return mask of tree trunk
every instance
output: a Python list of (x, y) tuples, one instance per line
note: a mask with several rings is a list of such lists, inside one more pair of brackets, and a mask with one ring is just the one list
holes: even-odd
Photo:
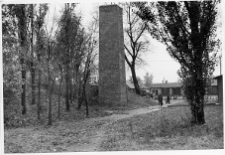
[(35, 69), (34, 64), (35, 63), (31, 62), (31, 68), (32, 66), (31, 70), (32, 74), (31, 72), (32, 76), (31, 74), (32, 82), (32, 105), (35, 105), (36, 103), (35, 90)]
[(26, 105), (26, 71), (25, 64), (24, 60), (25, 62), (24, 58), (21, 59), (22, 71), (22, 78), (23, 82), (22, 86), (21, 101), (22, 109), (22, 113), (23, 115), (26, 114), (27, 110)]
[(38, 97), (37, 108), (37, 112), (38, 120), (40, 120), (40, 112), (41, 108), (40, 110), (41, 98), (41, 71), (39, 68), (38, 75)]
[(205, 123), (204, 114), (204, 99), (205, 91), (203, 75), (201, 64), (201, 60), (199, 60), (195, 67), (196, 68), (194, 73), (193, 74), (195, 84), (196, 85), (192, 88), (195, 89), (195, 95), (194, 93), (193, 103), (194, 103), (192, 108), (193, 120), (194, 118), (193, 123), (198, 124), (203, 124)]
[(195, 112), (196, 110), (196, 123), (199, 124), (204, 124), (205, 122), (204, 115), (204, 111), (203, 106), (198, 106), (194, 107), (196, 108)]
[(76, 92), (76, 85), (75, 87), (76, 81), (75, 72), (73, 69), (72, 74), (72, 80), (73, 78), (72, 87), (72, 99), (75, 100), (76, 99), (76, 95), (75, 90)]
[(140, 95), (140, 89), (136, 75), (135, 66), (134, 64), (130, 66), (133, 80), (133, 82), (135, 89), (136, 93)]
[(204, 124), (205, 123), (204, 114), (204, 105), (203, 107), (200, 103), (199, 105), (195, 104), (193, 105), (191, 105), (192, 117), (193, 118), (192, 123), (197, 124)]
[(78, 92), (79, 88), (78, 79), (78, 70), (76, 66), (75, 68), (75, 97), (77, 100), (78, 101), (79, 96)]
[(85, 81), (83, 89), (84, 97), (84, 99), (86, 107), (86, 117), (90, 116), (89, 115), (88, 102), (86, 94), (86, 83), (88, 82)]
[(31, 71), (32, 85), (32, 104), (33, 106), (36, 102), (35, 91), (35, 67), (33, 62), (31, 62)]
[(66, 111), (69, 111), (70, 110), (69, 97), (69, 68), (67, 64), (66, 73)]
[[(87, 83), (89, 75), (89, 71), (86, 71), (84, 74), (84, 78), (83, 91), (83, 95), (86, 108), (86, 115), (88, 118), (89, 114), (88, 101), (86, 91)], [(90, 66), (86, 67), (89, 68), (89, 67)], [(87, 68), (86, 70), (88, 70)]]
[[(48, 125), (52, 125), (52, 96), (53, 90), (55, 79), (53, 79), (52, 84), (49, 82), (49, 104), (48, 119)], [(50, 80), (51, 80), (50, 76), (49, 79)]]
[(61, 88), (63, 80), (62, 68), (61, 70), (60, 68), (61, 72), (60, 70), (61, 74), (61, 76), (59, 88), (58, 101), (58, 119), (60, 119), (60, 106), (61, 102), (60, 104), (61, 100)]
[[(40, 119), (40, 115), (41, 107), (40, 109), (41, 105), (41, 66), (40, 68), (41, 60), (41, 50), (43, 50), (39, 47), (41, 46), (39, 42), (37, 45), (37, 53), (38, 69), (38, 96), (37, 101), (38, 99), (37, 106), (37, 117), (39, 121)], [(38, 28), (37, 35), (37, 40), (41, 39), (40, 38), (40, 28)]]
[(70, 97), (70, 104), (72, 104), (73, 100), (73, 98), (72, 93), (73, 95), (72, 86), (72, 74), (70, 74), (70, 79), (69, 80), (70, 86), (69, 84), (70, 88), (70, 92), (69, 95), (70, 93), (69, 99)]
[[(37, 110), (37, 115), (39, 121), (40, 119), (40, 114), (41, 108), (40, 110), (41, 100), (41, 71), (40, 66), (38, 69), (38, 95)], [(39, 66), (40, 65), (41, 62), (40, 61), (41, 56), (40, 51), (37, 52), (39, 52), (37, 56), (38, 62)]]
[(54, 79), (51, 86), (51, 80), (50, 65), (50, 59), (51, 49), (50, 45), (51, 46), (49, 42), (48, 43), (48, 54), (47, 61), (48, 67), (47, 65), (48, 71), (48, 95), (49, 101), (48, 116), (48, 125), (52, 125), (52, 104), (51, 106), (52, 102), (51, 104), (52, 100), (51, 101), (52, 97), (51, 99), (52, 96), (52, 93), (55, 80)]
[(197, 75), (198, 73), (197, 77), (196, 84), (195, 90), (196, 88), (196, 93), (195, 102), (197, 106), (196, 107), (196, 120), (197, 124), (203, 124), (205, 123), (204, 114), (204, 102), (205, 88), (204, 86), (202, 72), (200, 68), (201, 68), (200, 66), (198, 71), (197, 69)]
[(79, 111), (83, 102), (83, 97), (84, 99), (83, 94), (83, 89), (82, 91), (83, 87), (82, 89), (81, 84), (79, 84), (78, 89), (78, 109)]
[[(52, 125), (52, 120), (51, 107), (51, 89), (50, 78), (47, 80), (49, 80), (48, 85), (48, 96), (49, 102), (48, 115), (48, 125)], [(49, 76), (50, 76), (50, 75), (49, 74)]]
[(31, 102), (33, 106), (35, 103), (35, 73), (34, 58), (33, 43), (33, 38), (34, 32), (33, 34), (34, 30), (34, 24), (33, 17), (34, 19), (33, 11), (34, 7), (33, 9), (33, 4), (31, 4), (31, 8), (32, 6), (31, 11), (31, 77), (32, 93), (32, 102)]
[(22, 68), (22, 72), (21, 70), (22, 76), (22, 82), (23, 80), (22, 87), (21, 99), (22, 113), (23, 115), (26, 114), (27, 111), (26, 106), (26, 61), (25, 57), (27, 56), (27, 24), (26, 5), (20, 5), (19, 8), (20, 14), (16, 15), (19, 20), (18, 19), (19, 25), (19, 31), (18, 35), (20, 36), (20, 44), (21, 50), (20, 52), (21, 56), (20, 61)]

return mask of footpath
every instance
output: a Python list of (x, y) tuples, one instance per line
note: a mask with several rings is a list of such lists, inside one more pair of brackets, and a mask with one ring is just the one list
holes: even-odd
[(4, 131), (4, 137), (5, 153), (42, 153), (65, 152), (86, 152), (99, 151), (102, 141), (106, 138), (107, 134), (105, 134), (105, 128), (112, 123), (119, 120), (135, 116), (153, 112), (162, 108), (159, 106), (150, 106), (152, 107), (141, 108), (127, 111), (123, 111), (120, 113), (109, 115), (109, 116), (94, 118), (88, 118), (84, 120), (80, 121), (60, 121), (55, 123), (51, 126), (45, 126), (22, 128), (10, 129)]
[[(42, 153), (65, 152), (86, 152), (99, 151), (102, 143), (108, 135), (105, 132), (105, 128), (112, 123), (114, 123), (119, 120), (137, 116), (149, 113), (160, 110), (162, 108), (166, 108), (166, 104), (162, 107), (158, 105), (157, 106), (153, 106), (142, 108), (117, 112), (112, 112), (111, 110), (111, 115), (103, 117), (93, 118), (88, 118), (84, 120), (80, 121), (60, 121), (55, 123), (51, 126), (44, 126), (23, 128), (19, 128), (15, 129), (5, 130), (4, 134), (5, 138), (4, 140), (5, 148), (5, 153)], [(177, 103), (171, 103), (172, 105)]]
[(89, 143), (88, 143), (84, 145), (80, 145), (74, 149), (76, 150), (74, 151), (83, 152), (88, 152), (99, 151), (100, 147), (101, 144), (104, 139), (104, 138), (108, 136), (104, 132), (105, 127), (116, 121), (132, 117), (139, 115), (150, 113), (161, 109), (161, 106), (150, 106), (150, 107), (134, 109), (133, 110), (125, 111), (121, 114), (113, 114), (109, 116), (99, 118), (95, 118), (87, 120), (89, 122), (95, 122), (104, 121), (104, 122), (100, 128), (94, 135), (90, 137), (86, 137), (85, 139), (89, 138)]

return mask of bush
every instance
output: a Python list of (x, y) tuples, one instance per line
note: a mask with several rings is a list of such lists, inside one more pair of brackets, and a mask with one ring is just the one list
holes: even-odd
[(9, 89), (7, 90), (6, 88), (6, 91), (4, 86), (4, 95), (3, 93), (4, 99), (4, 126), (9, 127), (14, 127), (19, 125), (20, 123), (21, 125), (20, 118), (19, 120), (21, 113), (21, 106), (19, 101), (18, 103), (18, 97), (13, 91)]
[[(3, 87), (4, 107), (4, 125), (8, 127), (12, 126), (16, 126), (20, 123), (19, 119), (19, 116), (21, 112), (20, 97), (22, 90), (21, 86), (23, 82), (22, 83), (21, 76), (21, 67), (15, 60), (15, 62), (10, 59), (11, 60), (8, 64), (4, 62), (3, 67)], [(4, 60), (5, 62), (6, 61), (4, 56)]]
[(95, 105), (98, 104), (98, 97), (99, 93), (98, 90), (98, 86), (92, 85), (91, 85), (89, 89), (90, 89), (89, 92), (89, 100), (91, 105)]

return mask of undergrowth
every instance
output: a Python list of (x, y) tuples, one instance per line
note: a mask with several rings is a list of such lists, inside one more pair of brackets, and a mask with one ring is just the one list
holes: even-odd
[(130, 118), (115, 122), (108, 127), (106, 133), (109, 135), (101, 145), (102, 151), (111, 151), (152, 150), (167, 150), (174, 149), (178, 150), (189, 149), (223, 149), (223, 115), (222, 108), (218, 106), (205, 106), (205, 114), (206, 124), (202, 125), (194, 125), (190, 123), (191, 117), (189, 107), (186, 106), (180, 107), (175, 107), (167, 108), (147, 114)]
[[(4, 105), (4, 126), (6, 129), (11, 128), (25, 127), (30, 126), (47, 125), (48, 117), (48, 94), (46, 90), (42, 88), (41, 97), (41, 118), (39, 121), (37, 118), (37, 105), (31, 105), (31, 97), (30, 99), (31, 94), (28, 94), (26, 103), (27, 107), (27, 114), (22, 116), (21, 112), (21, 108), (20, 101), (13, 102), (12, 104)], [(111, 106), (103, 105), (99, 105), (96, 101), (99, 99), (90, 100), (89, 104), (89, 118), (106, 116), (112, 114), (107, 112), (109, 110), (118, 111), (123, 110), (127, 110), (144, 107), (155, 105), (157, 105), (157, 103), (153, 101), (148, 98), (142, 97), (132, 92), (128, 91), (128, 103), (127, 103), (123, 105), (115, 105)], [(70, 110), (68, 113), (66, 110), (65, 99), (62, 95), (61, 100), (61, 104), (60, 108), (61, 110), (60, 119), (58, 119), (58, 95), (54, 94), (53, 93), (52, 100), (52, 115), (53, 123), (59, 121), (72, 121), (76, 120), (78, 121), (86, 118), (85, 108), (84, 103), (79, 111), (78, 109), (77, 111), (77, 102), (75, 101), (70, 104)]]

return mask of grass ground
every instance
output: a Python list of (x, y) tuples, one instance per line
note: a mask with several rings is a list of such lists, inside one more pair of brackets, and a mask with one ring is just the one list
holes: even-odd
[[(5, 127), (4, 134), (5, 153), (39, 153), (89, 151), (98, 151), (153, 150), (163, 150), (176, 149), (180, 150), (187, 149), (219, 149), (223, 148), (223, 109), (219, 106), (205, 106), (205, 113), (206, 125), (196, 126), (190, 124), (190, 115), (188, 106), (174, 106), (161, 109), (157, 111), (151, 111), (152, 108), (157, 108), (157, 103), (147, 98), (139, 96), (131, 92), (128, 92), (128, 102), (125, 106), (102, 107), (91, 105), (90, 108), (90, 118), (86, 118), (85, 113), (85, 109), (83, 106), (80, 111), (76, 110), (77, 104), (74, 102), (71, 106), (70, 112), (66, 112), (64, 102), (62, 99), (61, 116), (60, 120), (57, 119), (57, 96), (53, 95), (53, 126), (47, 126), (47, 112), (48, 102), (43, 96), (42, 101), (42, 111), (41, 120), (37, 122), (36, 115), (36, 106), (28, 105), (28, 114), (25, 116), (20, 116), (19, 120), (23, 122), (17, 126), (12, 126), (10, 129)], [(152, 106), (149, 110), (152, 113), (145, 114), (148, 110), (148, 108), (142, 108)], [(130, 109), (134, 109), (135, 113), (130, 113)], [(113, 111), (113, 114), (106, 112), (109, 110)], [(44, 91), (43, 94), (47, 95)]]
[(107, 107), (106, 107), (107, 109), (118, 110), (130, 110), (134, 109), (141, 108), (145, 107), (158, 105), (158, 101), (155, 101), (149, 98), (138, 95), (135, 93), (130, 91), (128, 91), (127, 95), (129, 96), (127, 97), (128, 101), (127, 104), (126, 104), (122, 106), (118, 105), (119, 106)]
[(184, 150), (207, 149), (223, 149), (224, 144), (223, 135), (223, 112), (221, 106), (205, 106), (205, 115), (206, 125), (198, 126), (190, 124), (190, 118), (189, 107), (185, 106), (180, 106), (178, 107), (173, 107), (167, 108), (147, 114), (121, 120), (107, 126), (106, 131), (107, 138), (102, 142), (101, 147), (101, 151), (116, 151), (149, 150)]
[(41, 125), (43, 126), (11, 129), (5, 130), (4, 135), (5, 153), (37, 153), (66, 152), (101, 151), (152, 150), (178, 150), (211, 149), (222, 149), (224, 145), (223, 138), (223, 121), (222, 108), (219, 106), (206, 106), (205, 113), (206, 125), (199, 126), (191, 125), (189, 120), (190, 116), (188, 106), (181, 106), (177, 107), (171, 107), (163, 108), (157, 111), (153, 111), (147, 114), (133, 115), (124, 117), (122, 113), (121, 118), (113, 119), (115, 115), (101, 118), (89, 118), (84, 120), (78, 121), (73, 120), (69, 121), (59, 121), (50, 126)]

